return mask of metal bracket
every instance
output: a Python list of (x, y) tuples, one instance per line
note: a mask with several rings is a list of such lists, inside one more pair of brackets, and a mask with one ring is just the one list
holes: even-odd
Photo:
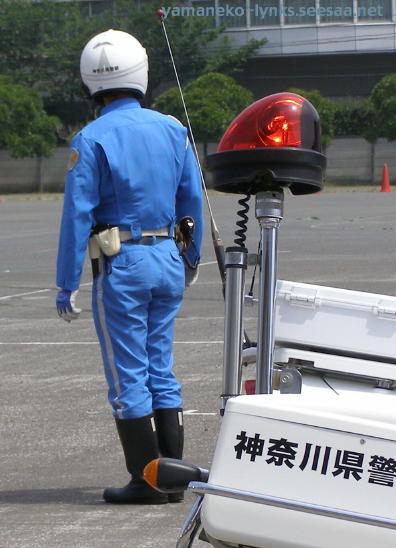
[(314, 309), (321, 303), (317, 297), (317, 291), (312, 289), (304, 291), (300, 289), (294, 292), (292, 288), (291, 292), (286, 293), (285, 300), (288, 301), (291, 306), (303, 307), (304, 308)]
[(300, 394), (302, 390), (302, 376), (300, 372), (294, 367), (289, 365), (285, 365), (280, 372), (279, 387), (281, 394)]
[(203, 501), (203, 495), (197, 497), (192, 506), (189, 513), (186, 518), (184, 523), (182, 527), (181, 533), (176, 545), (176, 548), (191, 548), (195, 540), (199, 535), (202, 529), (201, 520), (201, 509)]
[(379, 318), (389, 320), (396, 320), (396, 310), (394, 306), (394, 305), (389, 306), (385, 306), (387, 305), (382, 303), (379, 306), (374, 308), (374, 312)]

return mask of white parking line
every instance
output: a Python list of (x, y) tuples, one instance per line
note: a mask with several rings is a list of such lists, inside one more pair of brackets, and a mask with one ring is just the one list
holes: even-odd
[(218, 413), (210, 412), (198, 412), (200, 411), (193, 409), (189, 409), (191, 410), (187, 410), (183, 411), (183, 415), (205, 416), (217, 416)]
[[(1, 297), (0, 296), (0, 300), (4, 300), (13, 298), (20, 297), (37, 294), (40, 293), (53, 291), (57, 291), (57, 288), (45, 288), (47, 289), (36, 290), (34, 291), (17, 294), (9, 295)], [(92, 285), (92, 281), (87, 283), (81, 284), (80, 288), (81, 287), (85, 286)]]
[(174, 344), (223, 344), (224, 341), (219, 340), (217, 341), (175, 341)]
[[(27, 292), (16, 294), (8, 295), (0, 297), (0, 301), (15, 298), (28, 296), (46, 292), (55, 291), (58, 289), (56, 288), (48, 288), (44, 289), (38, 290)], [(214, 281), (212, 282), (198, 282), (198, 285), (206, 285), (217, 284), (220, 282)], [(210, 262), (203, 263), (202, 262), (200, 266), (205, 266), (215, 264), (217, 264), (217, 261), (208, 261)], [(81, 286), (80, 287), (93, 285), (91, 281), (87, 283), (81, 284)]]
[[(10, 345), (14, 346), (23, 345), (59, 345), (57, 346), (65, 345), (69, 346), (76, 345), (96, 345), (100, 343), (93, 341), (73, 341), (59, 342), (31, 341), (21, 342), (23, 341), (17, 342), (1, 342), (0, 340), (0, 345)], [(200, 344), (206, 345), (209, 344), (223, 344), (223, 341), (175, 341), (174, 344), (193, 344), (191, 345)]]
[(40, 290), (35, 290), (37, 291), (23, 293), (11, 295), (0, 297), (0, 300), (4, 300), (13, 298), (36, 294), (39, 293), (47, 292), (52, 291), (49, 289), (44, 289)]
[(35, 230), (37, 231), (28, 230), (30, 231), (25, 231), (22, 233), (17, 233), (10, 235), (11, 234), (0, 235), (0, 240), (7, 240), (7, 241), (11, 238), (18, 238), (35, 237), (43, 235), (52, 234), (52, 231), (41, 231)]
[(192, 316), (190, 317), (178, 317), (174, 320), (183, 322), (188, 321), (198, 321), (203, 320), (208, 321), (209, 319), (212, 320), (224, 320), (224, 316), (212, 316), (208, 318), (207, 316), (203, 317), (204, 316)]

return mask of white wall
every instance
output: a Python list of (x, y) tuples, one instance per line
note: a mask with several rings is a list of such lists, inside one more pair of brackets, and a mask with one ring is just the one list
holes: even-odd
[[(48, 192), (62, 192), (68, 158), (68, 148), (56, 148), (54, 155), (50, 158), (17, 160), (12, 158), (4, 151), (0, 151), (0, 194), (41, 191)], [(326, 152), (328, 163), (326, 179), (330, 182), (339, 183), (369, 183), (371, 171), (370, 164), (371, 153), (370, 146), (364, 139), (351, 137), (352, 138), (335, 138)], [(384, 162), (388, 164), (390, 179), (396, 181), (396, 142), (389, 143), (382, 139), (375, 145), (375, 173), (376, 183), (380, 184)], [(215, 152), (217, 144), (210, 144), (209, 153)], [(201, 154), (201, 146), (199, 150)]]

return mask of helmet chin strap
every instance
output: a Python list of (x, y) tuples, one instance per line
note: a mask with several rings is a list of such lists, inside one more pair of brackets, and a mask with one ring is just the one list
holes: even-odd
[(221, 279), (224, 295), (225, 289), (225, 258), (224, 245), (219, 233), (213, 214), (207, 191), (203, 173), (191, 125), (185, 100), (173, 55), (164, 20), (166, 15), (162, 9), (158, 9), (156, 13), (161, 22), (175, 75), (186, 118), (191, 141), (199, 168), (202, 186), (210, 218), (211, 234), (216, 258)]

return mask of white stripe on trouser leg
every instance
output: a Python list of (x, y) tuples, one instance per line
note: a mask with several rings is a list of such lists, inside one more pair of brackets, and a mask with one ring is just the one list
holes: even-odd
[[(116, 368), (113, 349), (110, 336), (107, 327), (105, 310), (103, 300), (103, 290), (104, 264), (102, 264), (102, 273), (99, 275), (96, 288), (97, 294), (97, 301), (98, 317), (104, 340), (106, 356), (113, 379), (114, 388), (118, 398), (121, 392), (118, 373)], [(122, 409), (116, 410), (118, 418), (123, 418), (122, 413)], [(113, 402), (121, 408), (123, 407), (121, 402), (118, 399)], [(102, 298), (99, 298), (101, 294)]]
[(179, 411), (178, 414), (178, 418), (179, 426), (183, 426), (183, 415), (182, 411)]

